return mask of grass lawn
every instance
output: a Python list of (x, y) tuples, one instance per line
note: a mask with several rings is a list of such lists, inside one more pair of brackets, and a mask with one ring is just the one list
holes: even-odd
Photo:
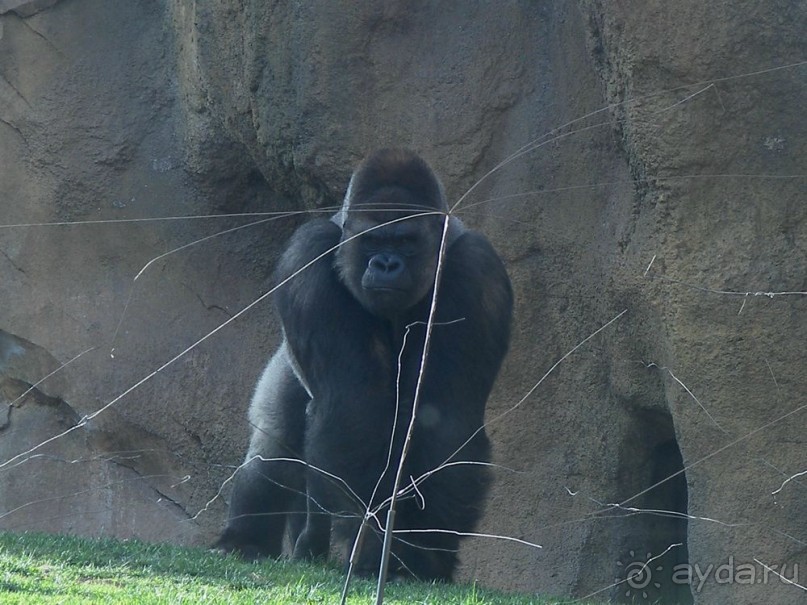
[[(262, 603), (286, 605), (339, 603), (344, 574), (334, 567), (283, 561), (265, 561), (257, 564), (245, 563), (230, 557), (221, 557), (205, 550), (107, 539), (95, 540), (63, 536), (0, 533), (0, 604), (105, 604), (201, 604), (249, 604)], [(385, 604), (524, 605), (528, 604), (548, 605), (560, 602), (533, 597), (508, 595), (465, 585), (437, 585), (410, 582), (387, 585)], [(375, 583), (354, 579), (348, 603), (374, 603)]]

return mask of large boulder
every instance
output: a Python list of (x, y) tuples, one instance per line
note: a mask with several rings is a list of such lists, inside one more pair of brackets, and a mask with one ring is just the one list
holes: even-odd
[(474, 538), (464, 543), (462, 577), (500, 588), (631, 601), (791, 603), (804, 593), (775, 574), (798, 580), (797, 565), (805, 569), (805, 401), (804, 344), (807, 334), (807, 209), (804, 205), (805, 10), (797, 3), (600, 2), (303, 3), (88, 0), (81, 2), (0, 2), (0, 522), (0, 526), (207, 543), (223, 522), (226, 480), (243, 455), (248, 429), (245, 412), (253, 382), (279, 335), (266, 293), (281, 244), (302, 218), (291, 211), (329, 212), (338, 205), (355, 162), (373, 148), (399, 144), (419, 150), (439, 172), (462, 220), (487, 233), (506, 260), (518, 297), (512, 347), (489, 407), (490, 430), (499, 469), (481, 532), (541, 544), (541, 549), (504, 539)]

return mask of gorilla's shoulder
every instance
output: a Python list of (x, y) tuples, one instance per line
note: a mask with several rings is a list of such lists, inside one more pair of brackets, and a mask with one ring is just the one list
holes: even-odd
[(447, 264), (452, 270), (462, 274), (482, 276), (489, 275), (499, 281), (509, 282), (504, 265), (499, 256), (487, 238), (482, 234), (471, 229), (465, 229), (452, 244), (447, 255)]
[(329, 219), (322, 218), (312, 220), (299, 227), (293, 235), (280, 261), (277, 272), (280, 277), (285, 277), (307, 265), (319, 257), (332, 253), (339, 243), (341, 238), (341, 229)]
[(446, 257), (444, 284), (448, 284), (448, 295), (462, 308), (470, 310), (475, 309), (482, 316), (492, 318), (509, 326), (513, 305), (513, 295), (511, 283), (504, 264), (494, 248), (484, 235), (471, 229), (465, 229), (451, 246)]

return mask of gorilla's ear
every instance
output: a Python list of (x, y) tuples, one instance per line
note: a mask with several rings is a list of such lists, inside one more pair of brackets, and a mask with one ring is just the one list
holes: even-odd
[(354, 171), (349, 182), (341, 208), (331, 218), (332, 221), (344, 231), (344, 226), (347, 218), (347, 214), (350, 206), (353, 195), (353, 186), (356, 179), (356, 172)]
[(454, 242), (466, 231), (466, 227), (460, 219), (452, 215), (449, 219), (449, 225), (446, 237), (446, 249), (449, 249)]

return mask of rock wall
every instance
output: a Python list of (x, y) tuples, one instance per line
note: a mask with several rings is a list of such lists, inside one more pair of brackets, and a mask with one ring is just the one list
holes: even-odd
[[(420, 150), (441, 175), (462, 219), (489, 234), (506, 261), (518, 296), (513, 346), (489, 406), (490, 431), (500, 469), (481, 531), (541, 544), (542, 550), (509, 541), (475, 538), (464, 545), (462, 577), (505, 589), (640, 602), (794, 603), (804, 593), (763, 568), (763, 564), (804, 585), (807, 574), (805, 486), (807, 377), (802, 370), (807, 329), (807, 210), (805, 206), (805, 9), (796, 3), (601, 2), (327, 3), (66, 0), (0, 3), (0, 390), (0, 528), (79, 532), (206, 544), (222, 524), (225, 503), (218, 490), (243, 454), (248, 430), (245, 411), (253, 381), (279, 336), (271, 307), (263, 298), (278, 249), (302, 218), (293, 210), (326, 211), (338, 204), (353, 166), (368, 150), (389, 144)], [(642, 575), (623, 581), (649, 558)]]

